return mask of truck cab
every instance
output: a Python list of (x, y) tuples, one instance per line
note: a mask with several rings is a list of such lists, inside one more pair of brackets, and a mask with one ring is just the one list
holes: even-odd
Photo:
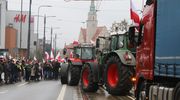
[[(147, 97), (150, 100), (180, 100), (180, 91), (180, 44), (179, 46), (180, 41), (179, 36), (180, 38), (180, 30), (179, 26), (180, 26), (179, 20), (180, 16), (180, 11), (178, 10), (180, 2), (179, 0), (146, 0), (146, 5), (144, 6), (142, 20), (141, 18), (140, 26), (137, 28), (139, 29), (138, 40), (136, 41), (134, 40), (137, 45), (136, 54), (136, 80), (135, 89), (136, 99), (139, 100), (146, 100)], [(132, 34), (135, 32), (131, 30)]]

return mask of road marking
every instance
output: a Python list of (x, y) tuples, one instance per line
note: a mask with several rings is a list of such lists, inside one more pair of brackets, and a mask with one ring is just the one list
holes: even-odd
[(5, 91), (0, 91), (0, 94), (3, 94), (8, 92), (8, 90), (3, 90)]
[(136, 99), (130, 96), (126, 96), (129, 98), (133, 100), (134, 100)]
[(23, 86), (29, 83), (27, 82), (17, 85), (19, 87)]
[(63, 85), (59, 95), (57, 99), (58, 100), (64, 100), (65, 90), (66, 92), (66, 86), (68, 85)]

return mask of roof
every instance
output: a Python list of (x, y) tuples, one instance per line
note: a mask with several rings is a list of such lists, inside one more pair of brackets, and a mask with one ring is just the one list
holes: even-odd
[[(106, 26), (99, 26), (101, 27), (97, 27), (96, 31), (91, 39), (94, 43), (95, 42), (97, 37), (99, 36), (105, 27)], [(85, 43), (87, 39), (86, 40), (87, 33), (87, 29), (85, 28), (81, 28), (80, 36), (82, 33), (82, 38), (79, 36), (79, 38), (84, 39), (83, 40)]]
[(83, 39), (86, 43), (86, 41), (87, 29), (83, 28), (81, 28), (81, 32), (83, 37)]
[(104, 26), (100, 27), (97, 27), (96, 31), (91, 40), (94, 41), (96, 41), (96, 39), (100, 34), (102, 31), (104, 27)]

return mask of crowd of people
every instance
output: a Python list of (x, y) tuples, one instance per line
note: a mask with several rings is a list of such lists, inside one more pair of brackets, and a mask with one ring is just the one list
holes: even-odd
[(28, 81), (33, 81), (48, 80), (53, 79), (58, 80), (59, 76), (60, 64), (58, 61), (50, 61), (40, 62), (36, 60), (23, 60), (17, 59), (19, 60), (14, 59), (10, 59), (0, 58), (0, 84), (6, 83), (4, 84), (10, 84), (18, 82), (23, 80)]

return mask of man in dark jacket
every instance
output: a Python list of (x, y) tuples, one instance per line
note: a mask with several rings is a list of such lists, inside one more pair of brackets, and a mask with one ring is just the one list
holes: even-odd
[(54, 79), (57, 80), (58, 78), (59, 73), (60, 63), (56, 60), (55, 64), (54, 65)]
[(3, 72), (3, 59), (0, 59), (0, 83), (2, 83), (2, 79), (1, 75)]
[(32, 64), (31, 66), (31, 61), (28, 61), (28, 64), (26, 64), (25, 69), (25, 74), (26, 72), (25, 76), (25, 80), (28, 81), (30, 80), (31, 72)]

